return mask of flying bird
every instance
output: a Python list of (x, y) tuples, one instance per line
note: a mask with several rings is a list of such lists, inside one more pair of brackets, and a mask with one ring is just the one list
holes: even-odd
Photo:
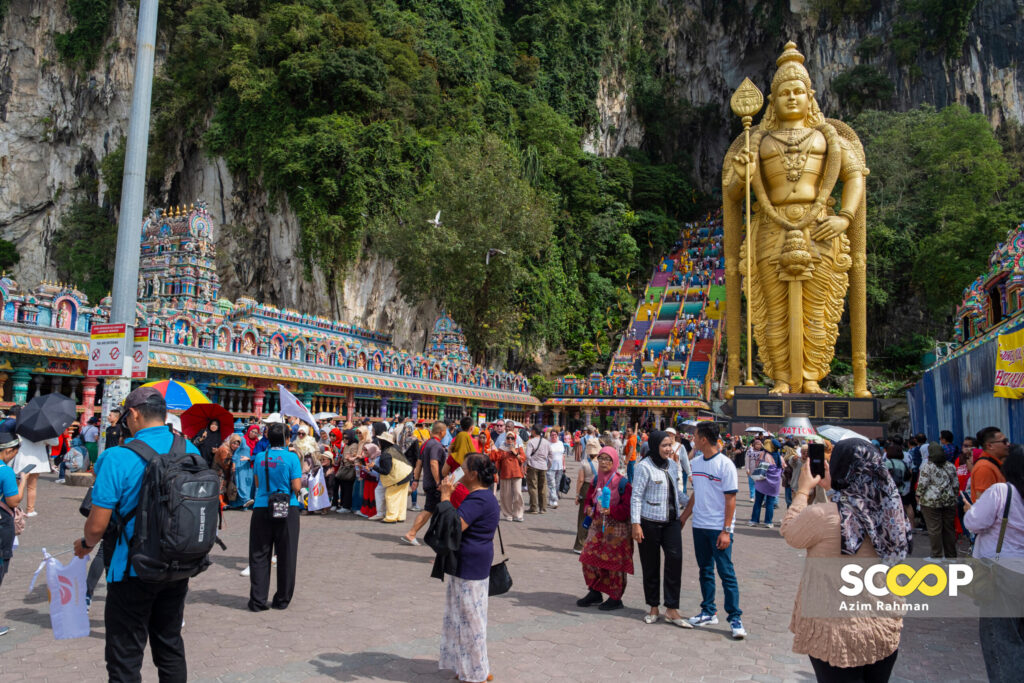
[(495, 248), (490, 248), (486, 253), (485, 261), (485, 265), (489, 265), (489, 261), (492, 255), (506, 255), (505, 251)]
[(440, 228), (442, 224), (440, 219), (441, 215), (440, 209), (433, 220), (428, 220), (427, 222), (436, 228)]

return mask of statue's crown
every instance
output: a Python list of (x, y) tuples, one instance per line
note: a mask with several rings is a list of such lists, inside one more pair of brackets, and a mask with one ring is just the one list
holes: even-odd
[(795, 42), (789, 41), (785, 44), (783, 52), (776, 61), (778, 68), (772, 80), (772, 92), (780, 84), (792, 80), (801, 80), (809, 90), (812, 88), (808, 70), (803, 65), (805, 58), (803, 54), (798, 51)]

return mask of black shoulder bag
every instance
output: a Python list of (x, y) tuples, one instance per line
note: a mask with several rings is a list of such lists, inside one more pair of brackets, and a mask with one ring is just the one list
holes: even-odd
[(290, 493), (274, 492), (270, 491), (269, 462), (270, 452), (268, 449), (265, 453), (264, 465), (265, 469), (266, 484), (268, 493), (268, 507), (271, 513), (272, 519), (286, 519), (289, 515), (290, 497)]
[(500, 523), (497, 528), (501, 552), (503, 559), (490, 567), (489, 580), (488, 595), (491, 596), (501, 595), (509, 591), (513, 584), (511, 576), (507, 566), (508, 558), (506, 557), (500, 530)]

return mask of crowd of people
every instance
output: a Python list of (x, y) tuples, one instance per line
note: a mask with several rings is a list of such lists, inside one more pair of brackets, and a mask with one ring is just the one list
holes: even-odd
[[(223, 508), (249, 511), (249, 610), (287, 609), (294, 593), (302, 515), (343, 514), (387, 525), (407, 522), (407, 511), (418, 513), (397, 541), (420, 546), (420, 533), (435, 554), (433, 576), (447, 580), (440, 663), (466, 681), (491, 680), (487, 651), (487, 609), (500, 522), (523, 522), (525, 514), (548, 514), (571, 496), (576, 504), (574, 544), (587, 592), (576, 604), (609, 613), (621, 608), (637, 550), (648, 625), (663, 621), (687, 630), (719, 623), (717, 587), (721, 584), (725, 617), (734, 639), (746, 638), (732, 553), (740, 469), (746, 471), (752, 508), (749, 526), (774, 527), (775, 509), (786, 503), (780, 531), (787, 544), (807, 551), (808, 558), (851, 556), (895, 562), (908, 557), (915, 527), (927, 533), (930, 559), (1024, 557), (1024, 448), (1010, 443), (997, 427), (988, 427), (956, 444), (948, 431), (932, 442), (923, 434), (872, 441), (860, 437), (825, 443), (825, 476), (810, 471), (806, 440), (780, 439), (766, 432), (744, 438), (720, 435), (714, 423), (700, 423), (692, 432), (651, 425), (601, 433), (594, 425), (578, 431), (504, 421), (478, 426), (468, 417), (456, 424), (409, 419), (334, 421), (313, 425), (293, 417), (287, 422), (253, 422), (232, 433), (213, 419), (187, 443), (186, 455), (217, 472)], [(90, 420), (40, 448), (16, 436), (17, 410), (0, 424), (0, 582), (9, 564), (19, 506), (35, 512), (25, 464), (93, 472), (92, 508), (74, 552), (95, 555), (87, 589), (90, 597), (105, 569), (108, 672), (112, 680), (136, 680), (147, 641), (164, 680), (186, 680), (181, 624), (188, 579), (153, 585), (137, 579), (131, 559), (132, 519), (108, 535), (117, 512), (137, 506), (145, 464), (124, 445), (135, 438), (164, 453), (181, 434), (168, 420), (163, 398), (145, 387), (130, 394), (116, 423), (95, 441), (107, 444), (94, 461), (82, 434), (93, 436)], [(902, 626), (901, 617), (810, 618), (801, 614), (802, 592), (798, 591), (790, 626), (794, 652), (807, 655), (819, 680), (887, 680), (895, 664)], [(990, 679), (1009, 680), (1022, 649), (1021, 619), (981, 618), (981, 647)], [(686, 523), (702, 598), (692, 617), (679, 611)], [(270, 596), (271, 567), (277, 565), (276, 591)], [(578, 463), (574, 483), (566, 474), (570, 462)]]

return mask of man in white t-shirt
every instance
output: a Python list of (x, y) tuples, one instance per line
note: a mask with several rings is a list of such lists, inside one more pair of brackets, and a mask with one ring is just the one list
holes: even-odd
[(747, 635), (741, 621), (738, 584), (731, 558), (731, 553), (736, 504), (737, 478), (735, 464), (720, 451), (718, 426), (708, 422), (697, 426), (695, 441), (697, 455), (690, 463), (693, 482), (693, 492), (681, 516), (683, 526), (692, 515), (695, 556), (699, 567), (699, 577), (702, 595), (701, 612), (688, 621), (695, 626), (718, 624), (715, 601), (715, 568), (721, 580), (725, 597), (725, 606), (734, 639), (742, 639)]

